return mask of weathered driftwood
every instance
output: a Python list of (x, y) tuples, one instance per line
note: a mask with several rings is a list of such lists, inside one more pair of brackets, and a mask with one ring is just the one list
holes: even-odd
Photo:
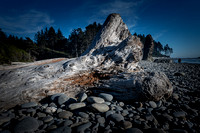
[[(158, 88), (162, 90), (159, 94), (158, 99), (166, 94), (170, 94), (172, 91), (172, 87), (167, 77), (163, 74), (156, 74), (154, 80), (148, 79), (153, 83), (144, 86), (143, 83), (147, 82), (146, 78), (151, 77), (150, 74), (144, 74), (144, 78), (134, 77), (134, 72), (139, 71), (143, 73), (139, 67), (138, 69), (138, 63), (142, 58), (142, 50), (143, 46), (139, 38), (131, 35), (127, 27), (121, 18), (119, 14), (110, 14), (108, 17), (91, 45), (81, 57), (64, 60), (58, 62), (33, 66), (26, 66), (22, 68), (0, 71), (0, 110), (15, 106), (15, 105), (30, 101), (38, 101), (47, 96), (56, 93), (64, 93), (71, 97), (75, 96), (79, 92), (90, 87), (111, 88), (116, 88), (120, 87), (120, 92), (116, 89), (111, 89), (117, 98), (117, 95), (126, 94), (130, 95), (129, 98), (134, 97), (139, 97), (137, 88), (146, 92), (145, 89), (156, 89), (156, 86), (163, 86)], [(125, 76), (130, 75), (122, 81), (120, 78), (120, 74)], [(155, 78), (160, 78), (161, 83), (158, 81), (154, 82)], [(158, 93), (153, 93), (151, 98), (155, 97)], [(103, 87), (99, 81), (106, 83)], [(132, 83), (129, 87), (127, 84)], [(111, 77), (115, 76), (115, 78)]]

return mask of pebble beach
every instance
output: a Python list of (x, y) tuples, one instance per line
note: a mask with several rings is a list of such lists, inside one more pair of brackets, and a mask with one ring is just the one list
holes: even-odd
[(200, 81), (200, 64), (168, 63), (155, 63), (147, 61), (142, 61), (138, 64), (146, 71), (160, 71), (165, 73), (173, 85), (173, 93), (171, 97), (167, 99), (162, 99), (159, 101), (147, 101), (143, 102), (137, 101), (130, 105), (120, 101), (116, 101), (112, 95), (104, 93), (100, 93), (96, 95), (89, 94), (82, 92), (75, 98), (71, 98), (64, 94), (60, 93), (50, 96), (42, 100), (38, 103), (32, 102), (20, 105), (5, 111), (0, 114), (0, 133), (34, 133), (32, 132), (41, 133), (49, 132), (54, 133), (74, 133), (78, 132), (83, 133), (109, 133), (113, 132), (120, 133), (162, 133), (196, 133), (200, 132)]

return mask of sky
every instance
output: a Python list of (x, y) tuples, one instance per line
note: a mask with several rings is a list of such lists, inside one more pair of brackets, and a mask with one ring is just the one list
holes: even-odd
[(107, 16), (111, 13), (119, 13), (124, 21), (127, 25), (131, 33), (144, 34), (151, 34), (155, 41), (160, 41), (163, 45), (168, 44), (173, 48), (173, 52), (172, 57), (180, 57), (184, 58), (189, 57), (191, 58), (196, 57), (200, 57), (200, 0), (0, 0), (0, 28), (9, 35), (9, 34), (21, 37), (29, 37), (33, 39), (36, 32), (47, 27), (53, 26), (56, 30), (60, 28), (64, 36), (68, 37), (72, 30), (77, 28), (81, 28), (84, 30), (86, 26), (95, 22), (103, 24)]

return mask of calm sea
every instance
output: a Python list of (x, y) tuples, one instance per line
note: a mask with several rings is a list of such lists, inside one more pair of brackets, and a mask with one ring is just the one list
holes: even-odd
[[(196, 58), (181, 58), (181, 63), (187, 63), (196, 64), (200, 64), (200, 59)], [(173, 59), (175, 63), (178, 63), (178, 59)]]

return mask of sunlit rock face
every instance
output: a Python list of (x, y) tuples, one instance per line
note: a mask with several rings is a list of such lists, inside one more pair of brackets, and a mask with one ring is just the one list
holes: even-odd
[(142, 56), (142, 50), (143, 46), (139, 38), (131, 35), (126, 25), (123, 21), (119, 14), (110, 14), (104, 23), (102, 28), (93, 41), (93, 42), (85, 52), (82, 56), (65, 64), (65, 70), (72, 69), (75, 71), (80, 70), (86, 70), (95, 69), (100, 70), (104, 69), (108, 70), (115, 69), (119, 71), (132, 71), (136, 68), (139, 61), (141, 60)]
[[(38, 101), (50, 95), (57, 93), (64, 93), (71, 97), (73, 97), (81, 91), (85, 91), (90, 90), (95, 87), (102, 91), (111, 90), (114, 98), (122, 100), (139, 100), (144, 95), (149, 96), (145, 98), (158, 100), (164, 96), (165, 94), (170, 95), (172, 91), (171, 85), (167, 78), (163, 73), (154, 75), (152, 80), (150, 80), (151, 74), (144, 73), (142, 69), (138, 66), (138, 62), (143, 58), (142, 50), (143, 46), (139, 38), (131, 35), (126, 25), (123, 21), (119, 14), (110, 14), (104, 23), (102, 28), (90, 46), (81, 57), (68, 59), (57, 62), (52, 62), (46, 63), (41, 61), (40, 65), (32, 65), (21, 68), (9, 70), (4, 70), (0, 71), (0, 111), (26, 102), (34, 101)], [(156, 80), (157, 77), (160, 80)], [(159, 86), (159, 88), (155, 87)]]

